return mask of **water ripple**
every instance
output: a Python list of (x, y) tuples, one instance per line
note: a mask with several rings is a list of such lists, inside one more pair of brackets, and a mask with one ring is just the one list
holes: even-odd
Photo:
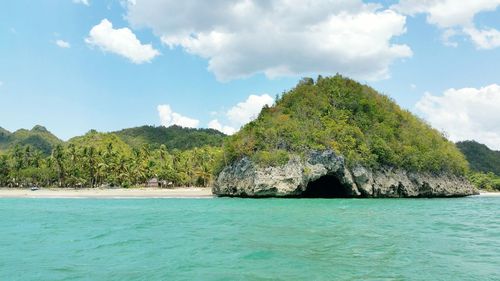
[(0, 200), (0, 227), (2, 234), (0, 241), (0, 280), (436, 280), (500, 280), (500, 197), (476, 198), (417, 200), (278, 200), (274, 199), (256, 200), (218, 198), (207, 200), (174, 199), (116, 200), (27, 199)]

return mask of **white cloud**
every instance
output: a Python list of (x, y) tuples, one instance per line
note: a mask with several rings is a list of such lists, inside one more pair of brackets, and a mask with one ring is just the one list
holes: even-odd
[(443, 44), (449, 47), (458, 47), (458, 43), (457, 42), (452, 40), (454, 37), (460, 35), (458, 34), (460, 33), (453, 29), (448, 29), (444, 30), (441, 36), (441, 40)]
[(241, 126), (251, 121), (257, 117), (264, 105), (272, 106), (274, 100), (272, 97), (266, 94), (258, 96), (259, 95), (250, 95), (246, 101), (239, 103), (230, 109), (226, 114), (231, 123)]
[(69, 42), (62, 40), (58, 39), (60, 40), (56, 40), (55, 43), (58, 46), (62, 48), (70, 48), (71, 46)]
[(260, 112), (265, 105), (271, 106), (274, 102), (274, 99), (270, 96), (266, 94), (260, 95), (251, 95), (244, 101), (237, 104), (228, 110), (227, 112), (223, 113), (224, 117), (230, 125), (224, 125), (220, 123), (218, 119), (211, 120), (208, 125), (210, 129), (211, 128), (216, 129), (229, 135), (233, 134), (238, 130), (244, 125), (257, 118)]
[(480, 49), (491, 49), (495, 48), (500, 47), (500, 31), (493, 29), (488, 29), (480, 30), (473, 28), (467, 28), (463, 31), (469, 35), (472, 40), (476, 45)]
[(85, 40), (85, 42), (92, 46), (96, 46), (106, 52), (112, 52), (127, 58), (134, 63), (139, 64), (149, 62), (161, 53), (153, 48), (151, 44), (143, 44), (139, 41), (134, 33), (128, 28), (114, 29), (112, 23), (106, 19), (103, 19), (99, 24), (95, 26), (90, 30), (89, 35)]
[(474, 18), (478, 13), (495, 11), (500, 4), (500, 0), (470, 0), (466, 1), (446, 0), (402, 0), (391, 8), (406, 15), (427, 14), (427, 22), (435, 25), (444, 30), (442, 38), (444, 43), (451, 46), (456, 46), (457, 42), (449, 42), (450, 38), (459, 34), (465, 35), (469, 37), (478, 49), (492, 49), (500, 46), (500, 33), (498, 30), (491, 28), (478, 29), (474, 23)]
[(406, 17), (392, 10), (386, 9), (376, 4), (366, 4), (359, 0), (324, 0), (318, 1), (276, 0), (263, 1), (257, 0), (246, 0), (226, 1), (222, 0), (204, 1), (145, 0), (134, 3), (129, 1), (127, 18), (132, 25), (138, 27), (150, 27), (170, 48), (181, 47), (189, 53), (208, 59), (208, 69), (214, 73), (219, 80), (228, 80), (263, 73), (269, 77), (293, 75), (306, 75), (312, 73), (334, 74), (338, 72), (358, 78), (367, 79), (381, 79), (389, 76), (389, 67), (395, 60), (412, 57), (412, 51), (407, 45), (391, 43), (392, 39), (406, 32), (405, 23)]
[(211, 120), (208, 124), (208, 128), (214, 129), (219, 131), (222, 132), (227, 135), (231, 135), (235, 133), (236, 131), (236, 129), (232, 127), (228, 126), (224, 126), (217, 120), (219, 119), (213, 119), (215, 120)]
[(74, 3), (81, 4), (88, 6), (90, 5), (89, 0), (73, 0)]
[(455, 141), (466, 140), (476, 140), (487, 145), (493, 149), (500, 150), (500, 85), (494, 84), (479, 89), (473, 88), (451, 89), (446, 90), (442, 96), (436, 96), (426, 93), (416, 105), (417, 110), (423, 114), (424, 118), (430, 122), (434, 127), (447, 133), (451, 140)]
[(500, 0), (466, 0), (462, 1), (450, 0), (401, 0), (399, 3), (393, 6), (394, 9), (405, 14), (414, 15), (421, 13), (427, 13), (427, 22), (438, 25), (441, 28), (449, 28), (457, 26), (466, 26), (471, 24), (475, 15), (481, 12), (490, 11), (494, 11), (500, 3)]
[(157, 109), (159, 114), (160, 120), (161, 125), (166, 127), (174, 125), (182, 126), (183, 127), (194, 128), (198, 127), (199, 123), (199, 120), (198, 120), (183, 116), (180, 114), (172, 111), (171, 107), (167, 104), (163, 104), (165, 105), (158, 105)]

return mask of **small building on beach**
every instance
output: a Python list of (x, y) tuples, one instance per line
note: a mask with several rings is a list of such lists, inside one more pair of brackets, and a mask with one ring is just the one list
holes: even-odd
[(146, 182), (145, 187), (157, 188), (160, 187), (160, 183), (158, 179), (156, 178), (152, 178)]

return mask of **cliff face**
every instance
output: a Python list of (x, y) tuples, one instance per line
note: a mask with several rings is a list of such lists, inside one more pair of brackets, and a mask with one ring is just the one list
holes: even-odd
[(294, 156), (285, 165), (277, 167), (259, 167), (248, 158), (244, 158), (225, 167), (218, 177), (212, 192), (220, 196), (262, 197), (309, 197), (344, 198), (358, 197), (362, 198), (379, 197), (456, 197), (477, 194), (475, 188), (463, 177), (445, 173), (441, 174), (409, 172), (401, 169), (380, 168), (376, 170), (372, 170), (359, 165), (350, 169), (345, 163), (345, 159), (331, 150), (311, 152), (304, 160)]

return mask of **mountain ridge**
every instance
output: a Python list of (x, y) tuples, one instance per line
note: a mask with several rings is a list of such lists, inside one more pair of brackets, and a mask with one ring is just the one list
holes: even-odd
[(496, 151), (491, 149), (486, 145), (473, 140), (469, 140), (467, 141), (461, 141), (456, 143), (456, 145), (461, 151), (465, 156), (469, 163), (470, 167), (473, 171), (486, 173), (491, 172), (500, 177), (500, 151)]
[(91, 130), (85, 134), (73, 137), (66, 141), (61, 140), (42, 125), (36, 125), (31, 129), (26, 129), (22, 128), (12, 132), (0, 127), (0, 151), (12, 149), (17, 145), (24, 146), (28, 145), (40, 151), (48, 156), (57, 145), (66, 145), (77, 142), (80, 142), (85, 139), (95, 144), (103, 141), (122, 142), (132, 148), (139, 148), (144, 145), (148, 145), (152, 148), (158, 148), (163, 144), (169, 149), (189, 150), (196, 147), (207, 146), (221, 146), (226, 136), (225, 134), (216, 130), (202, 128), (198, 129), (190, 128), (186, 128), (174, 125), (169, 127), (157, 126), (158, 127), (146, 125), (137, 127), (125, 128), (117, 131), (107, 132), (99, 132)]
[(0, 150), (6, 150), (11, 149), (16, 146), (26, 146), (28, 145), (38, 150), (47, 155), (51, 153), (53, 148), (57, 145), (63, 143), (63, 141), (49, 131), (44, 127), (39, 125), (35, 125), (31, 130), (25, 129), (19, 129), (13, 132), (12, 133), (4, 129), (0, 131)]

